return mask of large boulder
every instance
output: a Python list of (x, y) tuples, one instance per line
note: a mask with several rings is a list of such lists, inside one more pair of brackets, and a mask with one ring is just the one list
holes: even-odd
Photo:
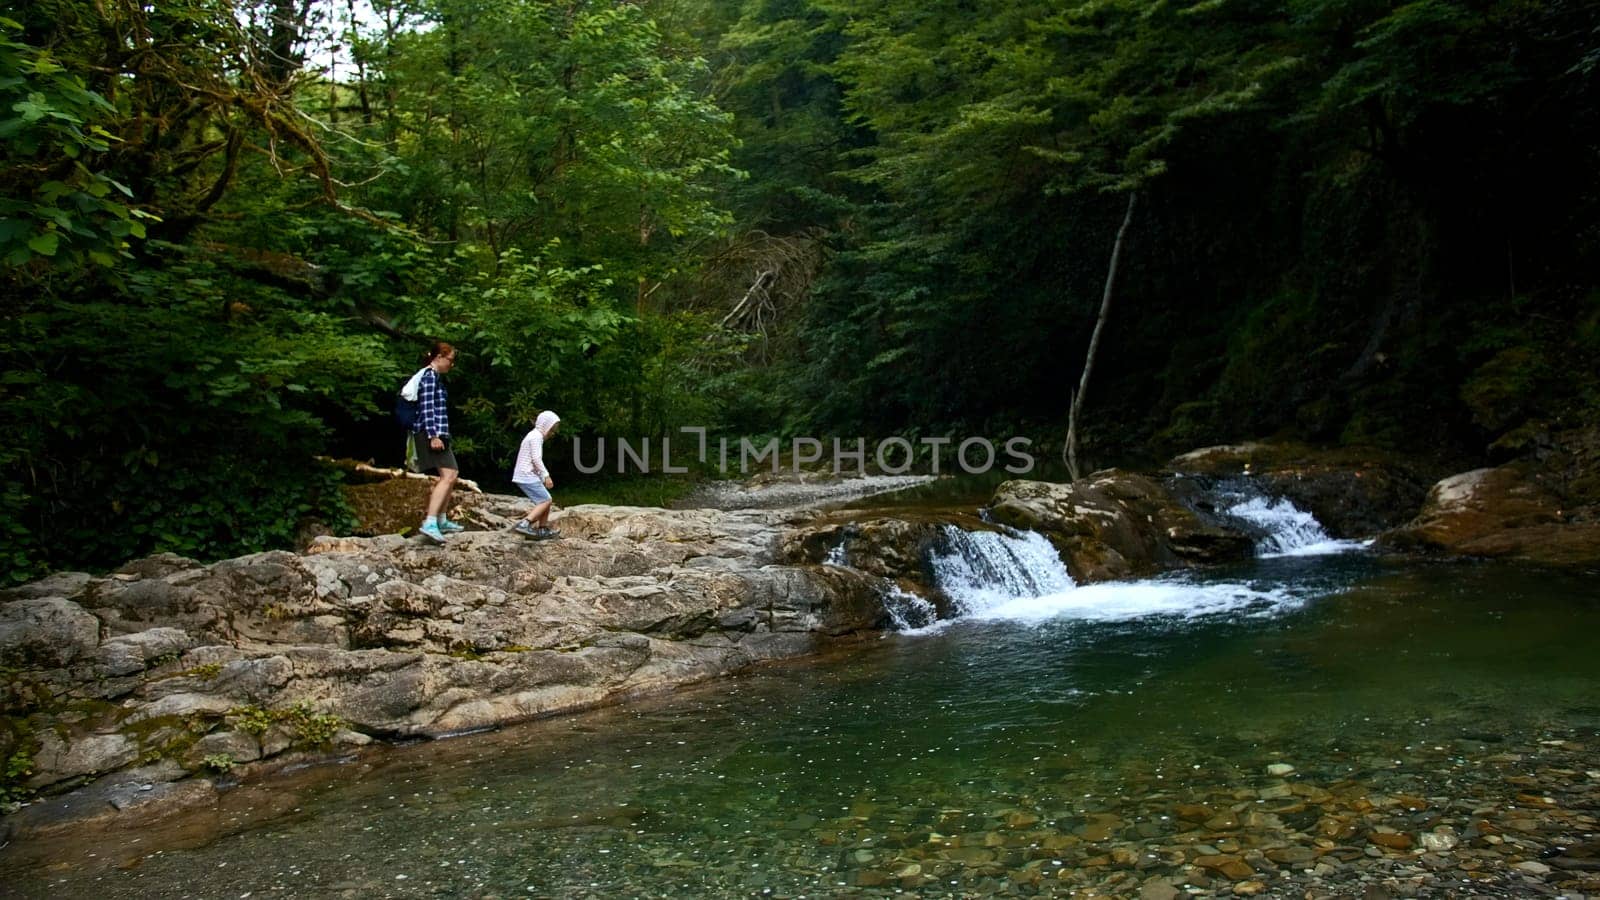
[(1250, 536), (1220, 523), (1206, 521), (1159, 482), (1135, 473), (1108, 469), (1071, 484), (1018, 480), (1003, 483), (995, 492), (989, 512), (995, 521), (1043, 534), (1055, 546), (1073, 578), (1080, 583), (1132, 577), (1165, 569), (1249, 558), (1254, 552)]
[(1477, 469), (1450, 476), (1434, 484), (1420, 513), (1411, 521), (1379, 537), (1379, 546), (1387, 549), (1528, 560), (1548, 564), (1586, 566), (1600, 564), (1600, 426), (1555, 433), (1521, 457), (1498, 467)]
[(1600, 565), (1600, 508), (1590, 504), (1571, 505), (1574, 497), (1564, 494), (1548, 478), (1541, 478), (1537, 464), (1515, 463), (1497, 467), (1474, 470), (1447, 477), (1433, 487), (1420, 514), (1412, 521), (1379, 537), (1378, 546), (1388, 550), (1429, 552), (1495, 558), (1514, 558), (1549, 564), (1587, 566)]
[(779, 556), (791, 563), (844, 566), (884, 578), (922, 581), (925, 575), (927, 555), (940, 533), (942, 523), (932, 518), (914, 519), (873, 516), (868, 517), (849, 516), (841, 518), (821, 521), (811, 526), (793, 530), (785, 539)]
[(1267, 495), (1289, 498), (1296, 506), (1313, 514), (1331, 535), (1342, 538), (1365, 538), (1408, 521), (1421, 506), (1429, 484), (1442, 473), (1436, 464), (1374, 448), (1317, 448), (1295, 443), (1253, 442), (1200, 448), (1172, 459), (1166, 466), (1173, 473), (1210, 479), (1227, 479), (1247, 476)]

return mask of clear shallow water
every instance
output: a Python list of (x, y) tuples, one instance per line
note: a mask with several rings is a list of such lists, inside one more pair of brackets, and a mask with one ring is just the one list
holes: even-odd
[[(1172, 804), (1260, 785), (1268, 763), (1291, 762), (1305, 782), (1470, 798), (1475, 756), (1558, 737), (1600, 733), (1600, 606), (1594, 578), (1491, 565), (1385, 565), (1362, 554), (1268, 559), (1194, 579), (1077, 589), (1104, 603), (957, 622), (932, 633), (895, 635), (825, 662), (775, 667), (668, 698), (473, 737), (380, 753), (359, 764), (305, 776), (292, 812), (214, 840), (214, 821), (189, 832), (55, 846), (53, 864), (6, 872), (17, 858), (0, 855), (0, 879), (20, 895), (61, 897), (422, 896), (833, 896), (858, 891), (892, 892), (915, 860), (917, 893), (959, 895), (1066, 887), (1018, 880), (1021, 872), (1080, 864), (1053, 839), (1105, 825), (1120, 838), (1158, 845), (1180, 839)], [(1207, 606), (1218, 584), (1260, 596)], [(918, 857), (932, 833), (954, 849)], [(1120, 602), (1123, 615), (1095, 613)]]

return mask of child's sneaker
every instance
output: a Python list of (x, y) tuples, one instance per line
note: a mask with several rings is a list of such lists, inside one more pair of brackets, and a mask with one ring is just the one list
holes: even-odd
[(526, 537), (534, 538), (538, 538), (538, 531), (534, 528), (525, 520), (520, 520), (513, 526), (512, 530), (517, 533)]
[(560, 531), (546, 527), (542, 527), (535, 530), (535, 536), (537, 539), (544, 540), (556, 539), (560, 537)]
[(418, 530), (425, 538), (436, 544), (441, 544), (445, 543), (445, 537), (436, 523), (430, 522), (423, 524)]
[(465, 526), (441, 517), (438, 523), (438, 529), (445, 534), (450, 534), (462, 532), (466, 530)]

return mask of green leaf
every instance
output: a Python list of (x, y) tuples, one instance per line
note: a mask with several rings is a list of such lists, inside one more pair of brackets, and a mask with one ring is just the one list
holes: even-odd
[(55, 232), (45, 232), (37, 235), (28, 241), (29, 248), (39, 255), (52, 257), (57, 253), (59, 242), (59, 235)]

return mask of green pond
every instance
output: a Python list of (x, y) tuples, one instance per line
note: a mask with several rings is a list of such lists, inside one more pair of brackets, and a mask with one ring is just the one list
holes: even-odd
[[(726, 681), (623, 706), (451, 740), (376, 751), (353, 761), (226, 793), (219, 811), (143, 832), (86, 838), (0, 852), (4, 894), (28, 897), (631, 897), (1059, 894), (1134, 896), (1150, 877), (1182, 872), (1186, 846), (1213, 850), (1309, 846), (1327, 820), (1361, 819), (1360, 834), (1322, 832), (1328, 884), (1372, 875), (1362, 865), (1411, 864), (1364, 841), (1373, 817), (1414, 836), (1447, 816), (1484, 817), (1517, 805), (1516, 772), (1540, 777), (1539, 753), (1559, 754), (1567, 794), (1593, 804), (1600, 762), (1600, 598), (1595, 577), (1499, 565), (1394, 563), (1359, 552), (1269, 559), (1200, 575), (1083, 588), (915, 633), (886, 635), (809, 661), (766, 667)], [(1540, 842), (1582, 838), (1584, 822), (1545, 809), (1531, 838), (1483, 848), (1500, 855)], [(1435, 893), (1480, 879), (1483, 896), (1518, 896), (1514, 881), (1441, 864), (1432, 875)], [(1286, 887), (1311, 876), (1310, 864), (1256, 865), (1268, 896), (1305, 896)], [(1181, 804), (1203, 804), (1222, 818), (1205, 823), (1179, 817)], [(1388, 801), (1396, 795), (1429, 798), (1424, 809)], [(1232, 890), (1228, 877), (1194, 893)]]

